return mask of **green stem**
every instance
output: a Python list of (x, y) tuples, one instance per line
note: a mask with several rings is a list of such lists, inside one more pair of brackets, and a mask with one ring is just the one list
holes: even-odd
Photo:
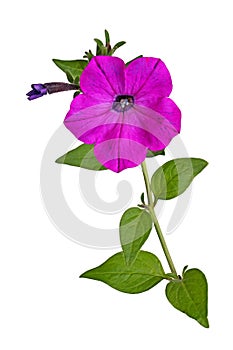
[(144, 161), (141, 165), (145, 183), (147, 193), (148, 201), (148, 209), (150, 213), (155, 228), (159, 239), (163, 250), (172, 273), (173, 273), (177, 276), (178, 276), (173, 262), (169, 251), (166, 243), (160, 226), (157, 218), (155, 214), (153, 201), (153, 197), (150, 183), (149, 176), (147, 169), (146, 162)]

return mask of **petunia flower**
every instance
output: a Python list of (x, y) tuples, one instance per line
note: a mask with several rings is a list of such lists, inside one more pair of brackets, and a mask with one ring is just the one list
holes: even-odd
[(126, 66), (120, 58), (108, 56), (95, 56), (84, 70), (80, 78), (80, 88), (83, 93), (74, 98), (69, 111), (64, 121), (65, 126), (80, 140), (87, 144), (94, 144), (94, 154), (101, 164), (115, 172), (119, 172), (125, 169), (137, 166), (143, 162), (146, 156), (147, 150), (158, 151), (164, 149), (176, 135), (180, 132), (181, 112), (174, 102), (168, 98), (172, 90), (172, 83), (170, 74), (164, 63), (158, 58), (144, 57), (136, 59)]

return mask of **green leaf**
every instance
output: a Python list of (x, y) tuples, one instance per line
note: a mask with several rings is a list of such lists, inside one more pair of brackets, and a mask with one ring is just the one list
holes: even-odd
[(83, 144), (82, 145), (73, 150), (70, 151), (62, 156), (56, 160), (56, 163), (69, 165), (88, 169), (93, 170), (106, 170), (106, 168), (100, 163), (98, 161), (95, 156), (93, 150), (95, 145)]
[(165, 151), (164, 149), (159, 151), (152, 151), (148, 149), (146, 156), (148, 158), (154, 157), (160, 155), (165, 155)]
[(78, 84), (79, 82), (80, 75), (81, 75), (85, 67), (87, 66), (88, 62), (85, 60), (72, 60), (68, 61), (56, 59), (53, 59), (53, 61), (62, 71), (66, 73), (68, 81), (72, 83), (74, 83)]
[(140, 197), (142, 203), (145, 204), (145, 197), (144, 192), (143, 192)]
[(127, 209), (120, 220), (120, 239), (125, 259), (127, 265), (131, 264), (135, 259), (138, 252), (148, 237), (152, 228), (152, 221), (151, 217), (147, 212), (136, 207)]
[(151, 183), (151, 187), (156, 199), (171, 199), (183, 193), (191, 183), (195, 176), (201, 172), (208, 164), (205, 160), (197, 158), (180, 158), (169, 161), (156, 170), (152, 177)]
[(208, 288), (207, 281), (205, 276), (200, 270), (196, 269), (190, 269), (185, 272), (182, 280), (176, 280), (169, 282), (166, 288), (166, 295), (170, 303), (177, 309), (194, 319), (198, 322), (204, 327), (208, 328), (209, 326), (207, 315), (207, 305), (208, 295), (207, 297)]
[(133, 264), (129, 266), (125, 264), (123, 252), (118, 253), (114, 255), (101, 265), (82, 274), (80, 277), (83, 277), (101, 281), (118, 290), (122, 292), (134, 294), (143, 292), (150, 289), (157, 284), (162, 280), (164, 275), (164, 271), (161, 264), (159, 260), (156, 256), (151, 253), (143, 251), (140, 251), (137, 256)]

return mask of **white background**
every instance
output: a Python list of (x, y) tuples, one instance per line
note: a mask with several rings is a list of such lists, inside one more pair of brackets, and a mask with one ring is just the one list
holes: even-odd
[[(190, 349), (216, 348), (231, 349), (232, 329), (231, 315), (232, 311), (232, 170), (231, 166), (232, 150), (232, 21), (231, 1), (178, 1), (103, 1), (36, 1), (23, 0), (4, 3), (1, 12), (1, 153), (1, 203), (0, 288), (1, 350), (22, 349), (26, 350), (59, 349), (168, 349), (172, 346), (181, 350)], [(113, 42), (126, 40), (128, 45), (118, 51), (118, 55), (127, 60), (140, 54), (163, 58), (172, 74), (174, 88), (172, 96), (183, 112), (182, 138), (191, 156), (201, 157), (209, 161), (209, 166), (195, 181), (190, 209), (183, 222), (175, 233), (166, 237), (176, 265), (180, 272), (185, 264), (202, 269), (209, 279), (209, 311), (210, 329), (204, 329), (197, 323), (176, 310), (168, 303), (164, 295), (165, 282), (150, 291), (137, 295), (129, 295), (118, 292), (103, 284), (94, 281), (77, 278), (82, 272), (103, 262), (118, 250), (95, 250), (76, 244), (59, 233), (47, 216), (42, 203), (39, 184), (41, 158), (49, 139), (62, 122), (72, 97), (72, 92), (47, 96), (32, 102), (26, 100), (25, 94), (33, 83), (64, 80), (64, 75), (52, 63), (51, 58), (70, 59), (81, 58), (85, 49), (94, 48), (93, 37), (103, 38), (104, 28), (109, 29)], [(165, 264), (157, 239), (153, 233), (145, 248), (157, 253)]]

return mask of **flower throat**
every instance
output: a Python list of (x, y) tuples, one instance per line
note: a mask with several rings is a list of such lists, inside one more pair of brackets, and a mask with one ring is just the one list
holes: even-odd
[(115, 111), (120, 112), (124, 112), (128, 110), (133, 107), (134, 101), (134, 97), (130, 95), (118, 95), (115, 99), (114, 104), (113, 102), (113, 107), (112, 107)]

